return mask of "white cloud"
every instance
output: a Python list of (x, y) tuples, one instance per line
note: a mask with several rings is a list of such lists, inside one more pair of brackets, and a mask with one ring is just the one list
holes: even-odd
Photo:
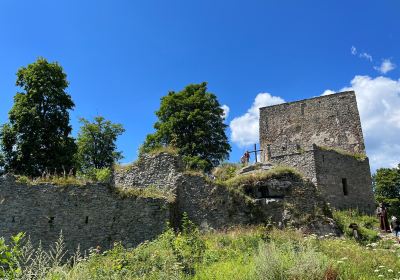
[(351, 82), (351, 85), (340, 90), (340, 91), (355, 90), (365, 141), (367, 153), (369, 157), (372, 171), (374, 171), (378, 168), (383, 167), (392, 167), (397, 165), (400, 161), (400, 102), (400, 80), (393, 80), (382, 76), (374, 78), (367, 76), (355, 76)]
[(379, 67), (377, 66), (376, 66), (373, 68), (383, 74), (385, 74), (390, 71), (396, 68), (396, 65), (389, 60), (391, 59), (384, 59)]
[(351, 53), (352, 55), (356, 55), (357, 54), (357, 50), (355, 46), (352, 46), (351, 49)]
[(230, 122), (231, 136), (231, 140), (240, 147), (242, 147), (253, 144), (259, 142), (259, 108), (262, 107), (279, 104), (285, 102), (282, 98), (272, 95), (268, 93), (259, 93), (256, 97), (252, 105), (244, 115), (235, 118)]
[(228, 118), (230, 110), (229, 106), (228, 106), (224, 104), (224, 105), (221, 106), (221, 108), (223, 111), (223, 118), (226, 120)]
[(326, 90), (320, 95), (324, 96), (328, 95), (336, 93), (335, 92), (335, 91), (328, 89)]
[(372, 56), (369, 54), (365, 52), (361, 53), (359, 55), (360, 58), (364, 58), (369, 61), (372, 62), (373, 60)]

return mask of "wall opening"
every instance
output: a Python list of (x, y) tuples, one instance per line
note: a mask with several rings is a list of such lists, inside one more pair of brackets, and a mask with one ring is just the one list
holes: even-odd
[(85, 219), (85, 224), (88, 224), (89, 218), (87, 215)]
[(12, 223), (15, 223), (15, 217), (13, 215), (12, 219)]
[(49, 217), (48, 223), (51, 224), (53, 224), (54, 220), (54, 217)]
[(346, 197), (348, 194), (348, 187), (347, 180), (346, 178), (342, 178), (342, 185), (343, 193)]
[(325, 156), (323, 154), (322, 156), (322, 160), (324, 163), (325, 159)]

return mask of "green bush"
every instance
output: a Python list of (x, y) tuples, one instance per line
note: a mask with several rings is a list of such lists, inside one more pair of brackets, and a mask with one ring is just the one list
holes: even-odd
[(353, 223), (358, 224), (358, 228), (360, 235), (360, 242), (365, 243), (376, 242), (379, 238), (378, 233), (376, 230), (378, 221), (376, 217), (365, 215), (360, 214), (357, 210), (345, 210), (341, 211), (334, 211), (333, 214), (334, 219), (338, 225), (340, 229), (344, 232), (346, 236), (351, 237), (353, 236), (353, 230), (348, 226)]
[(109, 168), (102, 168), (98, 169), (94, 168), (90, 168), (85, 171), (85, 173), (82, 173), (78, 174), (78, 176), (86, 179), (92, 181), (96, 182), (107, 183), (111, 181), (112, 175), (112, 170)]

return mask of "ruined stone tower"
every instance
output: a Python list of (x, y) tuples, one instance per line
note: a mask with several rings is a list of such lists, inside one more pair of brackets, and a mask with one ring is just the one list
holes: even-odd
[(355, 94), (352, 90), (351, 91), (260, 108), (260, 144), (263, 151), (262, 161), (291, 166), (297, 169), (307, 178), (311, 180), (318, 186), (328, 202), (334, 207), (340, 209), (357, 208), (364, 212), (371, 213), (374, 208), (370, 169), (368, 159), (365, 155), (365, 148)]

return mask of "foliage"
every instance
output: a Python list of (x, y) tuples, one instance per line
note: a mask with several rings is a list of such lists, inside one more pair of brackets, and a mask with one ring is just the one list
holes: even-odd
[(195, 270), (195, 264), (201, 262), (204, 254), (205, 248), (204, 242), (201, 238), (199, 230), (189, 219), (186, 213), (184, 213), (182, 219), (182, 223), (181, 230), (176, 237), (174, 241), (174, 247), (177, 258), (183, 266), (184, 271), (188, 274), (194, 274)]
[(125, 187), (115, 186), (114, 191), (122, 198), (134, 197), (151, 198), (158, 198), (167, 200), (169, 202), (174, 202), (176, 196), (172, 193), (153, 186), (145, 187), (147, 188), (129, 187)]
[(374, 242), (379, 239), (378, 233), (374, 229), (378, 227), (377, 218), (369, 216), (360, 214), (357, 210), (343, 210), (341, 211), (334, 211), (333, 214), (334, 219), (339, 227), (345, 235), (349, 237), (353, 237), (353, 232), (349, 225), (353, 223), (357, 224), (360, 236), (360, 242), (365, 243)]
[(225, 181), (232, 178), (236, 176), (236, 172), (240, 167), (242, 165), (231, 163), (222, 163), (221, 165), (216, 167), (212, 172), (212, 174), (215, 178), (216, 180), (221, 181)]
[(32, 185), (49, 184), (57, 186), (82, 186), (87, 184), (96, 182), (103, 183), (109, 183), (112, 177), (112, 173), (111, 169), (107, 168), (101, 169), (91, 169), (89, 173), (87, 174), (67, 175), (63, 176), (57, 175), (48, 175), (39, 177), (31, 178), (27, 176), (23, 175), (16, 175), (16, 182), (27, 185)]
[(260, 245), (258, 255), (255, 260), (256, 272), (257, 279), (269, 280), (280, 279), (318, 280), (321, 279), (325, 279), (325, 273), (329, 266), (328, 258), (322, 253), (317, 251), (315, 247), (311, 244), (306, 242), (296, 243), (289, 241), (280, 244), (273, 241), (268, 243)]
[(14, 279), (17, 275), (21, 273), (21, 268), (20, 268), (18, 259), (21, 255), (20, 243), (25, 234), (20, 233), (16, 235), (11, 237), (11, 244), (7, 245), (3, 237), (0, 238), (0, 275), (1, 279)]
[[(397, 279), (400, 271), (400, 249), (395, 240), (388, 239), (369, 244), (365, 246), (352, 239), (329, 236), (303, 235), (300, 231), (275, 229), (268, 231), (262, 227), (240, 227), (222, 231), (215, 231), (201, 234), (185, 214), (180, 232), (168, 229), (153, 241), (147, 241), (134, 248), (125, 248), (117, 242), (111, 250), (102, 253), (90, 249), (88, 257), (82, 257), (78, 249), (69, 261), (66, 257), (62, 238), (46, 252), (41, 246), (34, 248), (30, 242), (19, 245), (18, 250), (11, 252), (12, 245), (3, 251), (12, 253), (8, 255), (14, 269), (13, 273), (10, 268), (3, 271), (8, 276), (14, 273), (14, 277), (2, 277), (8, 279), (56, 279), (61, 280), (96, 279), (141, 279), (147, 280), (166, 279), (187, 280), (191, 279), (202, 280), (229, 280), (233, 279), (248, 280), (281, 279), (322, 279), (331, 280), (348, 279), (352, 280)], [(363, 216), (355, 216), (369, 226), (374, 226), (376, 222), (373, 217)], [(350, 212), (341, 212), (341, 216), (350, 215)]]
[(154, 125), (155, 133), (147, 135), (146, 139), (140, 150), (140, 153), (146, 153), (158, 148), (165, 146), (172, 146), (177, 148), (187, 164), (189, 168), (198, 169), (209, 171), (223, 160), (227, 158), (231, 149), (225, 131), (227, 126), (224, 122), (223, 115), (223, 111), (215, 95), (207, 91), (206, 83), (188, 85), (185, 89), (179, 92), (170, 92), (161, 99), (161, 104), (159, 109), (156, 113), (158, 120)]
[(111, 168), (106, 167), (104, 168), (87, 168), (84, 173), (78, 173), (78, 178), (86, 179), (89, 181), (97, 182), (108, 183), (111, 181), (112, 177), (112, 172)]
[(399, 167), (395, 168), (379, 168), (373, 176), (373, 184), (375, 193), (376, 201), (385, 203), (388, 207), (389, 215), (393, 215), (398, 216), (400, 212), (400, 168)]
[(9, 113), (9, 123), (2, 125), (0, 133), (0, 139), (5, 161), (5, 170), (26, 175), (37, 176), (47, 171), (60, 173), (66, 170), (70, 170), (74, 165), (73, 156), (76, 150), (74, 140), (70, 137), (71, 129), (69, 122), (69, 112), (74, 106), (71, 96), (65, 92), (68, 85), (65, 74), (61, 66), (57, 63), (49, 63), (45, 58), (40, 58), (35, 62), (18, 70), (16, 85), (22, 88), (23, 92), (18, 92), (14, 98), (14, 104)]
[(84, 173), (88, 173), (93, 172), (94, 169), (98, 169), (111, 168), (114, 162), (122, 158), (122, 153), (117, 151), (116, 150), (116, 143), (117, 137), (125, 131), (121, 124), (115, 124), (107, 120), (100, 116), (95, 117), (93, 123), (83, 118), (79, 121), (83, 124), (78, 135), (77, 142), (78, 149), (77, 154), (77, 162), (81, 171)]

